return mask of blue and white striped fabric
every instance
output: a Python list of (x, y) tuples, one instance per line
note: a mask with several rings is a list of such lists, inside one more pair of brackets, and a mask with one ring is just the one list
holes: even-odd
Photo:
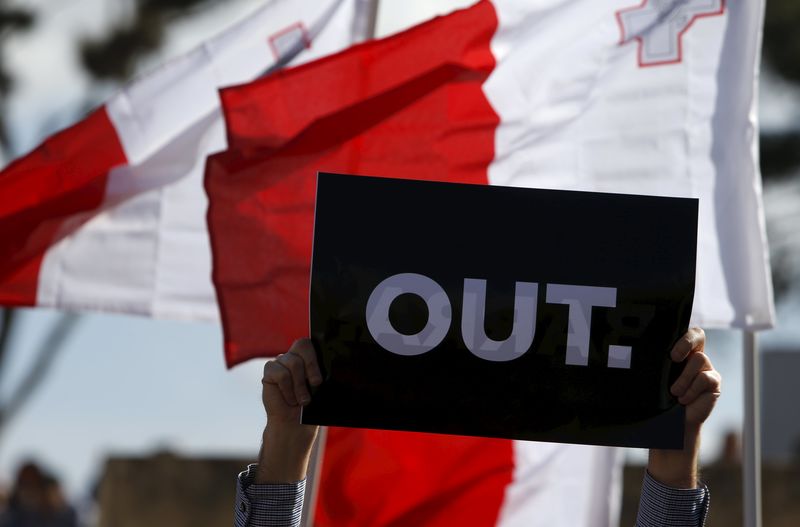
[(235, 527), (299, 527), (301, 518), (305, 485), (305, 480), (284, 484), (253, 484), (258, 464), (250, 464), (246, 471), (239, 474), (238, 479), (235, 507)]
[[(238, 479), (234, 527), (300, 527), (305, 486), (305, 480), (286, 484), (253, 484), (257, 466), (251, 463), (245, 472), (240, 473)], [(636, 527), (702, 527), (706, 520), (710, 503), (710, 492), (703, 483), (699, 489), (675, 489), (659, 483), (645, 472)]]
[(660, 483), (645, 472), (636, 524), (636, 527), (700, 527), (704, 525), (708, 513), (710, 502), (710, 492), (703, 482), (698, 489), (676, 489)]

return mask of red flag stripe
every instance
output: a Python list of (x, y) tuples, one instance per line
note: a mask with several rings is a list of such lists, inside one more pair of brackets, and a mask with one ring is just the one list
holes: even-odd
[(417, 29), (383, 40), (366, 43), (321, 61), (260, 80), (254, 84), (221, 91), (231, 149), (208, 159), (205, 185), (210, 198), (208, 217), (213, 259), (213, 276), (225, 331), (226, 357), (229, 367), (250, 358), (281, 353), (297, 338), (308, 334), (308, 275), (310, 267), (316, 171), (326, 171), (487, 184), (487, 169), (494, 156), (494, 131), (500, 121), (481, 90), (495, 63), (489, 45), (498, 21), (491, 3), (483, 1), (472, 8), (430, 22)]
[(458, 77), (484, 80), (496, 63), (488, 45), (498, 24), (492, 4), (484, 0), (474, 8), (428, 21), (400, 34), (380, 40), (367, 42), (314, 62), (276, 73), (249, 84), (221, 90), (220, 94), (225, 114), (229, 149), (246, 150), (252, 148), (261, 151), (285, 147), (289, 143), (309, 139), (300, 132), (323, 134), (331, 144), (341, 143), (348, 136), (323, 125), (328, 120), (341, 121), (343, 116), (350, 115), (364, 121), (355, 123), (361, 130), (370, 126), (370, 109), (381, 108), (387, 104), (413, 101), (414, 92), (423, 93), (433, 85), (450, 81)]
[(480, 438), (374, 430), (328, 428), (320, 482), (322, 486), (315, 511), (315, 525), (322, 527), (377, 525), (388, 527), (423, 525), (427, 527), (448, 527), (453, 525), (492, 526), (496, 524), (506, 488), (511, 482), (514, 467), (511, 441)]
[(51, 245), (77, 228), (82, 223), (74, 215), (98, 209), (103, 202), (108, 174), (113, 167), (127, 162), (123, 148), (105, 108), (101, 107), (79, 123), (50, 137), (32, 152), (12, 163), (0, 173), (0, 282), (0, 304), (13, 305), (35, 305), (40, 264), (45, 253)]
[[(213, 258), (213, 276), (225, 331), (226, 358), (230, 366), (253, 357), (283, 353), (294, 339), (308, 334), (308, 289), (317, 170), (484, 184), (488, 184), (487, 169), (494, 156), (494, 134), (500, 120), (484, 96), (482, 86), (495, 64), (489, 45), (498, 22), (492, 5), (488, 1), (388, 39), (366, 43), (334, 56), (247, 85), (221, 91), (230, 149), (208, 159), (205, 184), (210, 200), (208, 216)], [(515, 467), (512, 441), (370, 430), (331, 429), (328, 435), (315, 523), (321, 527), (426, 525), (435, 527), (454, 525), (495, 526)]]

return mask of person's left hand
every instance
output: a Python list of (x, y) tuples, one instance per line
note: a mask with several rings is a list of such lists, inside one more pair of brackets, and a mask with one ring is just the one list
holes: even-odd
[(671, 349), (671, 359), (676, 362), (686, 362), (683, 372), (671, 387), (670, 391), (685, 408), (685, 421), (684, 448), (679, 450), (651, 449), (647, 470), (653, 478), (670, 487), (687, 489), (696, 488), (698, 483), (697, 472), (701, 427), (712, 411), (720, 394), (721, 376), (714, 368), (709, 358), (705, 353), (705, 334), (701, 328), (690, 328)]
[(686, 422), (687, 428), (699, 428), (709, 416), (720, 396), (721, 376), (714, 368), (709, 358), (704, 352), (705, 342), (705, 332), (699, 328), (690, 328), (674, 346), (671, 352), (672, 361), (679, 362), (686, 360), (685, 368), (679, 377), (673, 384), (670, 390), (673, 395), (678, 398), (678, 402), (686, 407)]

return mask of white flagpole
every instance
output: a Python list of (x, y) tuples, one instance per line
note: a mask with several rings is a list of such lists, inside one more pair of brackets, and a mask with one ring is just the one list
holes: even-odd
[(321, 473), (323, 459), (327, 435), (327, 427), (320, 427), (317, 437), (316, 442), (311, 455), (311, 459), (306, 481), (306, 490), (301, 519), (301, 524), (305, 527), (312, 527), (314, 524), (314, 517)]
[(744, 414), (743, 441), (743, 518), (745, 527), (762, 527), (761, 494), (761, 468), (760, 387), (760, 360), (756, 333), (752, 331), (743, 331)]
[(374, 39), (376, 36), (377, 21), (378, 17), (379, 4), (379, 0), (369, 0), (365, 8), (366, 9), (367, 25), (365, 33), (368, 39)]

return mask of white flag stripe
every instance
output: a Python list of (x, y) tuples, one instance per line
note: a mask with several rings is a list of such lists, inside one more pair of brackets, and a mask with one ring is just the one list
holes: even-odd
[(559, 525), (594, 527), (609, 527), (618, 525), (621, 506), (621, 485), (623, 449), (590, 446), (514, 441), (514, 470), (513, 481), (506, 489), (504, 502), (497, 523), (497, 527), (541, 527)]
[[(692, 197), (700, 197), (697, 273), (693, 323), (706, 327), (761, 329), (773, 325), (774, 312), (763, 216), (757, 146), (756, 91), (763, 2), (730, 2), (724, 15), (698, 18), (682, 36), (681, 61), (659, 66), (642, 65), (638, 41), (621, 44), (624, 29), (614, 14), (629, 7), (655, 7), (653, 2), (603, 0), (559, 1), (494, 0), (500, 24), (491, 45), (498, 64), (483, 89), (502, 120), (495, 137), (495, 158), (488, 171), (491, 184)], [(547, 445), (516, 442), (514, 481), (509, 485), (498, 525), (502, 527), (561, 525), (609, 526), (618, 524), (621, 482), (621, 451), (565, 444), (547, 453)], [(719, 9), (703, 0), (685, 3), (712, 13)], [(645, 33), (659, 29), (651, 24)]]
[[(609, 0), (553, 1), (496, 0), (500, 26), (491, 45), (499, 63), (484, 87), (487, 96), (502, 119), (496, 134), (496, 155), (488, 173), (492, 184), (700, 198), (696, 292), (692, 323), (710, 328), (764, 329), (774, 325), (774, 311), (763, 213), (757, 147), (756, 88), (763, 2), (729, 2), (722, 12), (719, 0), (696, 0), (672, 3)], [(679, 60), (651, 63), (640, 55), (652, 39), (664, 40), (666, 34), (680, 50)], [(627, 15), (639, 10), (647, 14), (661, 9), (662, 21), (637, 28), (641, 41), (624, 37)]]

